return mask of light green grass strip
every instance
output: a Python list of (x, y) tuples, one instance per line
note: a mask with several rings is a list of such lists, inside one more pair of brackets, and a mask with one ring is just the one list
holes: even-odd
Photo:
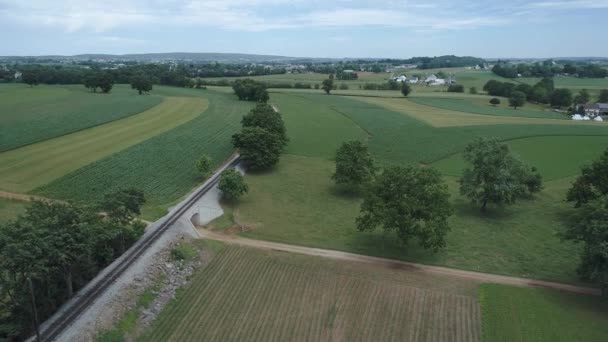
[(583, 341), (608, 341), (608, 302), (596, 297), (571, 294), (542, 289), (519, 288), (501, 285), (489, 284), (480, 285), (480, 302), (482, 309), (482, 321), (484, 340), (488, 342), (502, 341), (506, 342), (519, 341), (566, 341), (570, 342)]
[(0, 189), (15, 192), (27, 192), (88, 164), (139, 143), (191, 120), (207, 109), (208, 102), (202, 98), (182, 97), (166, 97), (162, 103), (139, 114), (120, 120), (57, 138), (30, 145), (18, 149), (0, 153)]

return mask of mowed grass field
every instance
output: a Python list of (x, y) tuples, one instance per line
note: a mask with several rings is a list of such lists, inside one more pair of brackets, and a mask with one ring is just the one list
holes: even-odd
[(272, 251), (263, 251), (227, 245), (205, 268), (196, 272), (191, 281), (161, 313), (152, 326), (139, 340), (144, 341), (444, 341), (481, 341), (480, 307), (476, 295), (477, 283), (451, 278), (425, 275), (415, 270), (404, 270), (383, 266), (344, 262)]
[(480, 288), (480, 299), (482, 310), (484, 340), (488, 342), (537, 341), (591, 342), (595, 341), (599, 342), (608, 340), (608, 302), (592, 296), (584, 296), (541, 289), (518, 288), (492, 284), (482, 284)]
[[(243, 235), (253, 238), (360, 253), (479, 271), (577, 283), (576, 273), (578, 245), (561, 241), (558, 234), (564, 227), (564, 215), (572, 206), (564, 202), (565, 194), (580, 166), (596, 157), (596, 153), (608, 146), (608, 127), (601, 125), (582, 125), (566, 120), (494, 116), (443, 110), (418, 104), (412, 107), (408, 104), (399, 111), (391, 110), (381, 104), (391, 98), (372, 99), (382, 102), (375, 104), (363, 98), (285, 93), (272, 95), (271, 100), (283, 113), (289, 135), (293, 137), (280, 163), (272, 172), (246, 174), (250, 191), (232, 211), (237, 221), (253, 228)], [(440, 164), (461, 152), (465, 145), (477, 136), (496, 136), (509, 142), (523, 160), (538, 167), (546, 178), (545, 189), (532, 200), (525, 200), (506, 208), (494, 208), (484, 215), (458, 193), (458, 177), (462, 166), (455, 163), (440, 167), (450, 188), (455, 214), (450, 220), (452, 230), (449, 234), (446, 249), (436, 254), (420, 249), (415, 241), (404, 247), (391, 235), (378, 231), (366, 233), (358, 232), (355, 225), (361, 198), (341, 195), (334, 187), (330, 178), (334, 167), (332, 159), (335, 149), (347, 136), (317, 134), (316, 130), (301, 124), (310, 114), (309, 108), (327, 107), (323, 115), (312, 120), (317, 126), (324, 126), (323, 120), (338, 122), (340, 116), (350, 120), (344, 131), (358, 127), (367, 134), (367, 144), (379, 164)], [(420, 118), (425, 115), (442, 124), (436, 127)], [(475, 122), (479, 116), (488, 121), (483, 126)], [(501, 119), (522, 120), (505, 124), (501, 124)], [(351, 135), (349, 139), (362, 139), (362, 133)], [(462, 114), (454, 121), (450, 118), (450, 114)], [(475, 125), (467, 125), (472, 118), (467, 115), (474, 115)], [(425, 108), (425, 112), (413, 111), (412, 108)], [(538, 124), (525, 124), (530, 119)]]
[(25, 193), (44, 185), (70, 172), (144, 141), (194, 119), (206, 110), (208, 103), (205, 99), (189, 97), (165, 97), (162, 103), (143, 112), (123, 119), (16, 149), (0, 153), (0, 189), (13, 192)]
[(168, 112), (173, 129), (167, 129), (136, 144), (87, 164), (48, 183), (35, 188), (30, 192), (54, 198), (67, 199), (91, 202), (100, 199), (105, 193), (128, 187), (135, 187), (143, 190), (148, 201), (144, 207), (144, 218), (155, 219), (164, 215), (168, 207), (185, 195), (197, 184), (203, 181), (194, 169), (195, 161), (203, 155), (208, 155), (212, 158), (214, 166), (218, 166), (234, 152), (231, 142), (231, 136), (239, 130), (241, 118), (254, 105), (250, 102), (240, 101), (232, 94), (203, 90), (163, 87), (155, 87), (154, 93), (161, 96), (178, 98), (186, 103), (205, 104), (206, 110), (201, 107), (191, 119), (179, 125), (174, 125), (177, 116), (182, 115), (188, 111)]
[(127, 117), (144, 111), (160, 103), (162, 98), (158, 96), (140, 96), (127, 85), (116, 85), (110, 94), (92, 93), (82, 86), (52, 86), (42, 85), (31, 88), (22, 84), (0, 84), (0, 151), (6, 150), (52, 138)]

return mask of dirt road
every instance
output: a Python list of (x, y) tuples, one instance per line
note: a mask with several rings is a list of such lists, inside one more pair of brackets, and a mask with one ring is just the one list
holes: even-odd
[(245, 238), (234, 235), (229, 235), (217, 233), (204, 229), (199, 228), (198, 231), (203, 238), (250, 247), (281, 251), (348, 261), (371, 263), (393, 268), (397, 266), (406, 271), (414, 270), (431, 274), (451, 276), (474, 280), (481, 282), (502, 284), (522, 287), (537, 288), (545, 288), (576, 293), (592, 295), (600, 295), (601, 293), (599, 289), (539, 280), (468, 271), (437, 266), (433, 266), (357, 254), (332, 250), (298, 246)]
[(15, 193), (3, 191), (0, 191), (0, 198), (22, 201), (42, 200), (57, 201), (59, 200), (50, 199), (45, 197), (33, 195), (19, 193)]

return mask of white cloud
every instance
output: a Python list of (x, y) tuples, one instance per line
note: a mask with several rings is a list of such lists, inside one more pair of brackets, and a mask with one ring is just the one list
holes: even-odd
[(545, 1), (531, 4), (531, 7), (535, 8), (550, 9), (604, 9), (608, 8), (608, 0), (574, 0), (572, 1)]
[[(0, 21), (17, 21), (29, 26), (38, 26), (42, 25), (58, 27), (68, 32), (86, 31), (105, 33), (121, 28), (136, 28), (140, 25), (154, 25), (158, 27), (178, 27), (182, 26), (203, 27), (215, 27), (230, 30), (255, 32), (282, 29), (333, 27), (363, 27), (367, 26), (412, 28), (418, 30), (456, 30), (509, 24), (515, 16), (512, 4), (495, 5), (491, 8), (502, 8), (503, 12), (488, 11), (488, 5), (467, 2), (458, 5), (440, 0), (430, 2), (408, 1), (337, 0), (330, 2), (319, 0), (108, 0), (101, 2), (91, 2), (79, 0), (0, 0)], [(561, 8), (574, 5), (587, 8), (599, 8), (608, 7), (608, 0), (578, 0), (572, 1), (541, 2), (531, 5), (540, 8)]]

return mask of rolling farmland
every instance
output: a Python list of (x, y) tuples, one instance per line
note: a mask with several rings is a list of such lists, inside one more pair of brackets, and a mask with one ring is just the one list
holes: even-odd
[(240, 120), (253, 104), (245, 101), (239, 101), (231, 94), (220, 93), (209, 90), (203, 92), (195, 90), (160, 87), (154, 91), (164, 96), (176, 96), (193, 101), (202, 101), (202, 95), (208, 103), (207, 111), (186, 123), (125, 149), (82, 167), (32, 191), (53, 198), (87, 201), (96, 201), (106, 192), (128, 187), (135, 187), (143, 190), (148, 201), (144, 209), (144, 216), (150, 219), (157, 218), (165, 214), (168, 206), (183, 196), (202, 180), (197, 174), (194, 168), (195, 160), (206, 154), (212, 158), (214, 167), (220, 165), (233, 151), (230, 137), (240, 128)]
[(168, 97), (160, 104), (139, 114), (120, 120), (9, 151), (0, 154), (0, 189), (15, 192), (27, 192), (44, 185), (66, 174), (98, 160), (130, 147), (187, 122), (197, 117), (207, 108), (206, 100), (184, 97)]
[(260, 341), (279, 340), (302, 341), (442, 341), (448, 339), (455, 341), (481, 341), (480, 308), (475, 295), (476, 283), (452, 278), (424, 276), (411, 269), (406, 272), (355, 263), (333, 261), (313, 257), (227, 246), (214, 259), (208, 266), (195, 274), (191, 282), (163, 312), (141, 339), (147, 341)]
[(33, 88), (20, 84), (0, 84), (0, 151), (11, 149), (52, 138), (127, 117), (144, 111), (160, 103), (162, 98), (158, 96), (140, 96), (126, 85), (117, 85), (110, 94), (91, 93), (82, 86), (49, 86), (43, 85)]

